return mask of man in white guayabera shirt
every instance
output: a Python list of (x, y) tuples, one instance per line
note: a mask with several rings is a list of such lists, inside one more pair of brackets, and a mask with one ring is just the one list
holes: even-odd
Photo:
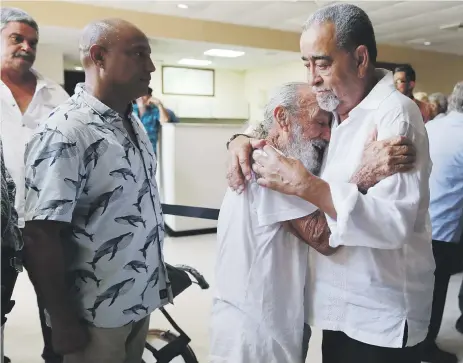
[[(39, 39), (39, 29), (37, 23), (31, 16), (20, 9), (3, 6), (0, 10), (1, 30), (1, 71), (0, 92), (1, 132), (5, 165), (16, 186), (15, 209), (18, 214), (18, 225), (19, 229), (24, 229), (24, 216), (25, 188), (30, 185), (27, 180), (25, 183), (24, 155), (26, 144), (41, 120), (47, 117), (55, 107), (67, 100), (69, 96), (59, 84), (41, 75), (33, 68), (34, 66)], [(51, 330), (47, 327), (41, 298), (38, 294), (39, 313), (44, 343), (42, 357), (45, 363), (61, 363), (63, 358), (52, 349)]]
[[(342, 247), (331, 257), (311, 253), (311, 302), (309, 310), (309, 322), (323, 330), (323, 363), (365, 363), (417, 363), (421, 361), (419, 344), (426, 336), (430, 319), (435, 267), (431, 246), (431, 232), (429, 214), (429, 179), (431, 168), (427, 136), (419, 109), (414, 102), (395, 90), (392, 73), (374, 67), (377, 51), (372, 24), (364, 11), (353, 5), (341, 3), (319, 9), (306, 21), (300, 43), (303, 62), (307, 68), (308, 80), (316, 94), (319, 107), (336, 113), (324, 168), (319, 178), (307, 171), (301, 162), (286, 158), (266, 146), (263, 153), (255, 154), (254, 171), (262, 176), (256, 183), (292, 195), (296, 195), (317, 206), (324, 214), (319, 217), (327, 222), (326, 231), (330, 231), (330, 247)], [(364, 142), (375, 128), (379, 139), (400, 135), (412, 140), (417, 152), (416, 166), (409, 172), (396, 174), (381, 181), (365, 193), (349, 181), (361, 161)]]
[[(222, 205), (218, 226), (218, 251), (216, 273), (216, 287), (212, 315), (210, 362), (215, 363), (271, 363), (298, 363), (305, 359), (310, 330), (304, 325), (307, 308), (306, 288), (309, 245), (322, 254), (329, 255), (336, 251), (328, 246), (329, 234), (314, 226), (318, 215), (314, 206), (297, 197), (286, 195), (258, 186), (254, 180), (246, 191), (239, 195), (228, 189)], [(307, 83), (288, 83), (279, 88), (266, 106), (265, 119), (254, 132), (255, 137), (265, 138), (270, 145), (277, 148), (286, 155), (300, 159), (308, 170), (317, 175), (322, 165), (323, 154), (330, 137), (331, 114), (320, 109)], [(366, 178), (366, 170), (371, 170), (373, 165), (378, 165), (378, 154), (374, 154), (376, 158), (366, 157), (366, 164), (361, 166), (351, 179), (365, 190), (392, 172), (386, 166), (377, 178)], [(386, 158), (385, 166), (394, 164)], [(370, 146), (364, 153), (369, 154)], [(303, 240), (297, 237), (303, 235)]]

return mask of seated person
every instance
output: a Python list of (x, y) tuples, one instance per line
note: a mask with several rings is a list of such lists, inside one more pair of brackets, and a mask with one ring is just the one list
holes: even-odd
[[(218, 238), (216, 268), (216, 287), (214, 294), (211, 321), (210, 363), (298, 363), (304, 361), (308, 343), (308, 334), (303, 338), (305, 315), (310, 299), (304, 291), (308, 275), (308, 261), (309, 245), (319, 253), (329, 255), (336, 252), (329, 245), (329, 233), (323, 233), (317, 228), (318, 212), (316, 207), (294, 196), (285, 195), (257, 185), (255, 174), (249, 184), (240, 194), (228, 189), (222, 204), (218, 224)], [(330, 138), (332, 114), (319, 108), (315, 97), (306, 83), (287, 83), (280, 87), (266, 106), (264, 122), (256, 129), (253, 136), (262, 139), (285, 155), (301, 160), (306, 168), (317, 176), (320, 172), (324, 153)], [(393, 162), (379, 158), (382, 151), (388, 152), (387, 147), (376, 153), (377, 149), (370, 142), (364, 150), (364, 162), (353, 177), (353, 182), (367, 189), (384, 177), (392, 174)], [(374, 175), (366, 170), (382, 170), (383, 175)], [(374, 154), (365, 155), (375, 149)]]
[(133, 113), (140, 119), (143, 124), (151, 142), (155, 153), (157, 153), (157, 144), (160, 124), (171, 122), (175, 123), (179, 121), (174, 112), (166, 108), (159, 99), (152, 97), (152, 89), (148, 87), (148, 92), (146, 95), (139, 98), (133, 103)]

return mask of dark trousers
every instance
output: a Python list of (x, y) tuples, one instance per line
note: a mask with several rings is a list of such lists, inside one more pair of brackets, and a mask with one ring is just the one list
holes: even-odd
[(424, 349), (428, 347), (432, 348), (438, 335), (442, 321), (445, 305), (449, 282), (452, 275), (458, 272), (461, 258), (461, 245), (456, 243), (444, 242), (433, 240), (432, 243), (434, 257), (436, 265), (434, 290), (430, 323), (428, 333), (424, 343)]
[(13, 307), (14, 303), (11, 299), (14, 288), (17, 278), (18, 273), (15, 268), (11, 267), (11, 259), (13, 255), (13, 251), (6, 248), (2, 248), (1, 253), (1, 327), (6, 323), (7, 317)]
[[(44, 343), (44, 347), (42, 353), (42, 357), (45, 363), (62, 363), (64, 358), (60, 355), (54, 352), (52, 341), (52, 337), (51, 328), (47, 326), (46, 322), (46, 318), (44, 312), (44, 305), (41, 301), (40, 297), (36, 289), (37, 303), (38, 307), (42, 333)], [(24, 266), (27, 271), (27, 261), (28, 260), (24, 259)], [(24, 229), (21, 229), (22, 234)]]
[(460, 311), (463, 317), (463, 280), (462, 282), (459, 293), (458, 297), (459, 301), (459, 305)]
[[(389, 348), (374, 346), (354, 340), (342, 332), (324, 330), (323, 334), (322, 349), (323, 363), (421, 363), (420, 346), (400, 348)], [(406, 338), (403, 342), (406, 343)]]
[(309, 343), (311, 336), (312, 333), (311, 328), (308, 324), (304, 324), (303, 338), (302, 347), (302, 363), (303, 363), (306, 361), (309, 345)]
[(47, 326), (46, 322), (46, 318), (44, 312), (44, 307), (41, 301), (39, 296), (37, 294), (37, 301), (39, 310), (39, 314), (41, 325), (42, 332), (44, 343), (44, 348), (42, 353), (42, 357), (46, 363), (63, 363), (63, 357), (60, 355), (54, 352), (52, 342), (52, 333), (51, 328)]

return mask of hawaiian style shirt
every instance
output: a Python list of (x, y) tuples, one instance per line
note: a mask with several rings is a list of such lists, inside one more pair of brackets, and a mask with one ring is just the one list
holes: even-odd
[(21, 233), (18, 227), (18, 217), (14, 207), (15, 195), (15, 184), (4, 164), (3, 151), (3, 146), (0, 139), (1, 161), (1, 246), (10, 248), (15, 251), (19, 251), (22, 250), (23, 244)]
[(128, 137), (120, 115), (89, 94), (80, 83), (73, 97), (57, 108), (43, 124), (37, 129), (26, 149), (26, 197), (25, 220), (50, 220), (69, 223), (62, 240), (66, 260), (68, 285), (80, 309), (82, 317), (96, 327), (110, 328), (119, 327), (146, 317), (155, 309), (171, 301), (171, 292), (163, 258), (164, 221), (155, 178), (156, 160), (152, 146), (140, 122), (130, 115), (130, 119), (137, 139), (137, 145)]

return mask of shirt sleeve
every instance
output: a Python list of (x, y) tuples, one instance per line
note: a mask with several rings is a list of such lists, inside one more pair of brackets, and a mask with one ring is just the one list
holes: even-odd
[(27, 146), (25, 156), (25, 181), (26, 185), (25, 198), (25, 220), (50, 220), (64, 222), (71, 222), (76, 202), (82, 192), (88, 177), (83, 163), (84, 159), (83, 147), (75, 130), (67, 127), (60, 131), (55, 125), (50, 126), (44, 125), (36, 133)]
[(427, 213), (429, 202), (429, 177), (431, 169), (428, 141), (418, 108), (401, 109), (388, 113), (378, 128), (378, 139), (384, 139), (397, 135), (408, 137), (415, 144), (417, 151), (417, 164), (413, 171), (405, 173), (399, 173), (384, 179), (368, 190), (367, 194), (363, 195), (357, 189), (356, 185), (348, 183), (330, 183), (332, 198), (337, 214), (337, 221), (326, 215), (328, 224), (331, 231), (330, 246), (335, 248), (340, 245), (351, 246), (358, 246), (382, 249), (397, 249), (403, 247), (413, 234), (422, 232), (425, 227), (417, 224), (421, 213)]
[(252, 184), (251, 187), (253, 191), (253, 206), (257, 213), (258, 223), (260, 227), (267, 226), (277, 223), (301, 218), (309, 215), (316, 211), (317, 207), (306, 201), (295, 196), (282, 194), (267, 188), (262, 187), (256, 184)]
[(179, 120), (173, 111), (169, 109), (166, 109), (167, 112), (169, 116), (169, 122), (174, 123), (178, 123), (179, 121)]

